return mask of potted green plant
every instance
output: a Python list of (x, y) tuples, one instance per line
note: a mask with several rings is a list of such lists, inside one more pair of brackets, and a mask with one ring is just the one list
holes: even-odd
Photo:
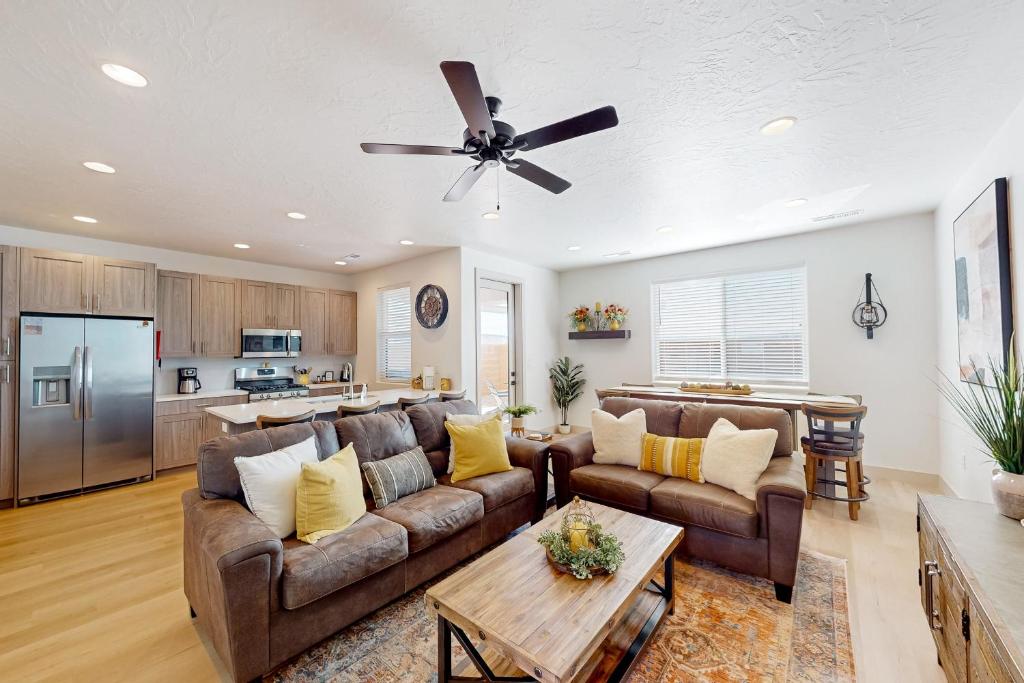
[(528, 404), (520, 404), (506, 407), (503, 412), (511, 416), (511, 428), (514, 435), (522, 434), (524, 431), (524, 418), (528, 415), (535, 414), (539, 411), (536, 407)]
[(554, 402), (561, 412), (561, 421), (557, 428), (560, 434), (570, 434), (570, 426), (568, 422), (568, 411), (570, 404), (582, 395), (582, 388), (586, 382), (582, 375), (584, 366), (580, 364), (573, 365), (567, 356), (558, 360), (549, 370), (549, 375), (552, 385), (552, 395)]
[[(1004, 366), (989, 358), (989, 364), (991, 387), (967, 382), (967, 390), (943, 375), (944, 383), (939, 385), (941, 393), (981, 441), (985, 451), (998, 467), (993, 469), (992, 486), (993, 497), (998, 511), (1005, 516), (1019, 520), (1024, 519), (1024, 379), (1018, 366), (1012, 344)], [(974, 367), (974, 376), (982, 376)]]

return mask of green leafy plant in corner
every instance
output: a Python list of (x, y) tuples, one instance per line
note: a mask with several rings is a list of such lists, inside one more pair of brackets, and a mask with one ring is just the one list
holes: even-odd
[(577, 579), (589, 579), (593, 577), (593, 570), (600, 567), (610, 574), (615, 572), (625, 560), (621, 542), (612, 534), (602, 532), (600, 524), (594, 524), (589, 528), (588, 536), (594, 547), (578, 549), (575, 553), (571, 550), (569, 541), (563, 533), (554, 530), (545, 532), (538, 537), (538, 542), (550, 551), (552, 558), (558, 563), (567, 567)]
[(568, 411), (570, 404), (582, 395), (582, 389), (586, 382), (582, 375), (584, 366), (580, 364), (573, 365), (567, 356), (556, 361), (554, 365), (549, 369), (549, 375), (552, 385), (552, 396), (555, 403), (561, 412), (561, 424), (568, 425)]
[(521, 418), (538, 412), (538, 409), (534, 406), (527, 404), (520, 404), (506, 407), (502, 412), (516, 418)]
[[(943, 374), (944, 382), (939, 385), (940, 392), (982, 442), (985, 450), (1003, 471), (1013, 474), (1024, 474), (1024, 379), (1018, 366), (1012, 343), (1005, 365), (997, 364), (990, 356), (989, 364), (991, 387), (968, 382), (966, 390)], [(984, 376), (972, 363), (973, 376), (978, 377)]]

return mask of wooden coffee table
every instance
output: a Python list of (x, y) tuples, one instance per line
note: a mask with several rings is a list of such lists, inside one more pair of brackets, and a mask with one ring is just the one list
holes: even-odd
[[(684, 534), (679, 527), (593, 503), (589, 504), (604, 530), (614, 533), (623, 544), (626, 560), (615, 574), (581, 581), (550, 566), (544, 548), (535, 540), (542, 532), (560, 526), (562, 514), (558, 511), (427, 590), (426, 605), (438, 615), (438, 681), (538, 681), (556, 683), (575, 681), (621, 681), (660, 623), (673, 607), (673, 554)], [(453, 670), (451, 650), (453, 634), (470, 657)], [(654, 580), (658, 572), (664, 570), (663, 586)]]

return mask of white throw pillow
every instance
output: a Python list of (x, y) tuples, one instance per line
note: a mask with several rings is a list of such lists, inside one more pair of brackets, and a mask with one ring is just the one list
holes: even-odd
[(592, 462), (599, 464), (619, 464), (638, 468), (641, 460), (643, 436), (646, 432), (646, 414), (643, 409), (638, 408), (617, 418), (613, 415), (600, 409), (592, 409), (592, 436), (595, 451)]
[[(458, 426), (473, 426), (478, 425), (485, 421), (493, 419), (500, 419), (501, 413), (483, 415), (471, 414), (458, 414), (446, 413), (446, 421)], [(452, 474), (454, 470), (454, 442), (450, 446), (447, 473)]]
[(700, 462), (701, 474), (707, 482), (727, 488), (751, 500), (756, 500), (756, 483), (769, 464), (778, 435), (776, 429), (741, 430), (724, 418), (719, 418), (709, 431)]
[(252, 457), (236, 457), (233, 462), (238, 470), (247, 505), (254, 515), (262, 521), (280, 538), (285, 538), (296, 532), (296, 487), (301, 475), (303, 463), (316, 464), (318, 460), (315, 437), (310, 437), (304, 441), (274, 452)]

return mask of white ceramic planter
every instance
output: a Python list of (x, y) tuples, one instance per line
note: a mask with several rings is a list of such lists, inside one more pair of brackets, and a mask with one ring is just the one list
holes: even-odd
[(993, 498), (998, 511), (1002, 515), (1018, 520), (1024, 519), (1024, 475), (1012, 474), (997, 468), (993, 470), (992, 485)]
[(571, 433), (571, 426), (567, 424), (558, 424), (557, 429), (559, 434), (566, 435)]

